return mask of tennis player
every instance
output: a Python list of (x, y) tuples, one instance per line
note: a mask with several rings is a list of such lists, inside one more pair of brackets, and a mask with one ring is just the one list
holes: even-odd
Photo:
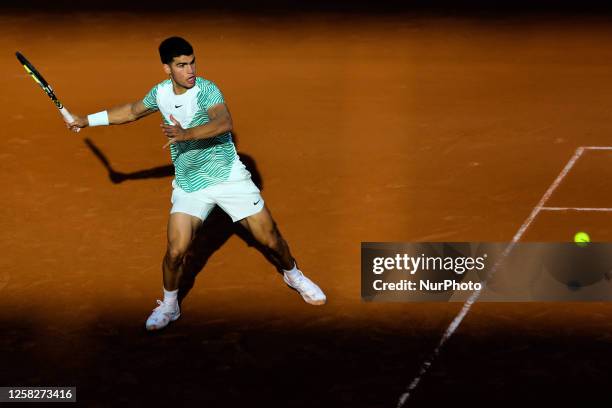
[(155, 85), (143, 99), (83, 117), (74, 114), (74, 121), (67, 126), (72, 130), (92, 126), (117, 125), (135, 121), (159, 110), (163, 120), (161, 127), (168, 140), (164, 147), (169, 147), (175, 171), (168, 228), (168, 246), (162, 263), (163, 279), (163, 301), (157, 300), (158, 305), (146, 321), (146, 330), (159, 330), (179, 318), (178, 289), (182, 273), (184, 257), (197, 231), (216, 204), (229, 215), (234, 222), (238, 222), (250, 232), (269, 252), (273, 259), (284, 272), (284, 282), (297, 291), (308, 304), (319, 305), (326, 303), (326, 297), (322, 290), (299, 270), (286, 242), (281, 235), (258, 189), (251, 179), (251, 175), (238, 157), (232, 138), (232, 119), (219, 88), (212, 82), (196, 75), (196, 61), (192, 47), (184, 38), (172, 37), (163, 41), (158, 47), (163, 69), (170, 78)]

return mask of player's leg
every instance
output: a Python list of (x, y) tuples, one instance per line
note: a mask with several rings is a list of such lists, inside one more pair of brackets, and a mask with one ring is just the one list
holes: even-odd
[(177, 291), (183, 272), (183, 261), (189, 247), (198, 229), (202, 224), (202, 220), (189, 214), (175, 212), (170, 215), (168, 223), (167, 238), (167, 249), (162, 263), (163, 277), (163, 283), (165, 291)]
[(259, 243), (266, 247), (272, 257), (280, 268), (284, 270), (291, 270), (296, 263), (290, 252), (288, 245), (282, 236), (268, 209), (265, 205), (261, 211), (239, 221), (241, 225), (249, 231)]
[(185, 257), (197, 230), (215, 205), (206, 195), (199, 192), (188, 193), (181, 188), (173, 181), (172, 206), (168, 222), (167, 237), (167, 249), (162, 263), (164, 294), (163, 301), (158, 301), (158, 306), (148, 318), (145, 325), (148, 330), (159, 330), (180, 317), (180, 308), (178, 302), (178, 289), (183, 270)]
[(315, 305), (320, 305), (326, 303), (326, 297), (322, 290), (299, 270), (286, 242), (279, 231), (275, 222), (265, 205), (260, 211), (239, 221), (241, 225), (251, 232), (255, 239), (267, 249), (280, 268), (284, 271), (284, 280), (290, 287), (298, 291), (306, 302)]
[(152, 313), (147, 320), (146, 325), (147, 330), (158, 330), (163, 328), (180, 317), (180, 308), (178, 304), (178, 287), (183, 271), (183, 261), (186, 254), (198, 228), (202, 225), (202, 220), (194, 216), (184, 213), (178, 212), (170, 213), (167, 232), (167, 249), (162, 263), (164, 296), (163, 302), (158, 300), (158, 307), (154, 309)]

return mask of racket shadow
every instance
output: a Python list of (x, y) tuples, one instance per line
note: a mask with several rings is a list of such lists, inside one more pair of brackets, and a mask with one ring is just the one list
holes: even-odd
[(114, 184), (118, 184), (128, 180), (150, 179), (155, 178), (164, 178), (174, 176), (174, 169), (173, 165), (169, 165), (159, 166), (148, 169), (127, 173), (116, 171), (111, 165), (105, 154), (95, 145), (91, 139), (85, 137), (84, 142), (86, 145), (107, 171), (110, 181)]
[[(174, 165), (168, 165), (158, 166), (151, 168), (128, 173), (117, 171), (111, 166), (110, 162), (106, 156), (95, 144), (91, 139), (85, 137), (84, 143), (107, 171), (110, 181), (114, 184), (118, 184), (128, 180), (133, 180), (159, 178), (174, 177)], [(261, 191), (263, 188), (263, 181), (260, 174), (257, 170), (255, 160), (250, 156), (246, 154), (238, 152), (238, 156), (242, 162), (250, 172), (253, 181)], [(233, 139), (236, 139), (235, 134)]]

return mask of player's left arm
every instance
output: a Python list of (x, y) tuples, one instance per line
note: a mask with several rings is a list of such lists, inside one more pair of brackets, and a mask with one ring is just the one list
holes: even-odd
[(233, 130), (233, 124), (231, 115), (225, 103), (219, 103), (209, 107), (207, 110), (209, 122), (199, 126), (187, 129), (184, 129), (176, 119), (171, 114), (170, 119), (174, 125), (169, 125), (165, 124), (161, 125), (164, 133), (169, 139), (167, 143), (163, 146), (165, 148), (174, 143), (182, 141), (191, 140), (204, 139), (218, 136)]

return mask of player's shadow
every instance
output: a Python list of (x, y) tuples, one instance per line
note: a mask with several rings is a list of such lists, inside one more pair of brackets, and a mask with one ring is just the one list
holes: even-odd
[[(229, 240), (233, 235), (237, 235), (243, 242), (259, 251), (276, 269), (278, 273), (283, 273), (265, 247), (255, 240), (251, 233), (238, 222), (234, 223), (228, 215), (216, 205), (198, 230), (184, 260), (183, 273), (179, 287), (178, 299), (180, 305), (195, 284), (196, 277), (203, 269), (211, 256)], [(239, 153), (239, 157), (251, 175), (253, 181), (259, 189), (263, 191), (263, 181), (253, 158), (243, 153)]]
[(183, 274), (179, 287), (179, 303), (181, 304), (195, 284), (196, 277), (204, 268), (210, 257), (234, 235), (236, 235), (250, 247), (252, 247), (259, 251), (276, 269), (278, 273), (283, 273), (270, 256), (267, 250), (253, 238), (252, 234), (238, 223), (233, 223), (228, 215), (216, 206), (211, 212), (198, 231), (189, 249), (184, 261)]
[[(282, 272), (265, 247), (257, 242), (249, 231), (248, 231), (238, 222), (234, 223), (228, 215), (216, 205), (198, 230), (185, 258), (182, 278), (179, 287), (179, 301), (180, 305), (194, 285), (197, 276), (203, 269), (211, 256), (234, 235), (238, 236), (243, 242), (259, 251), (276, 269), (278, 273)], [(251, 156), (238, 152), (240, 159), (250, 173), (253, 181), (258, 188), (263, 191), (263, 180), (254, 160)]]
[[(271, 264), (275, 266), (278, 272), (282, 272), (264, 247), (258, 243), (248, 231), (238, 223), (233, 223), (228, 215), (216, 206), (211, 212), (197, 233), (184, 261), (183, 276), (179, 288), (179, 302), (182, 302), (194, 285), (196, 277), (202, 270), (212, 255), (235, 234), (250, 247), (257, 249)], [(148, 169), (127, 173), (120, 172), (113, 169), (110, 162), (104, 154), (90, 139), (86, 138), (84, 142), (106, 169), (112, 183), (117, 184), (127, 180), (132, 180), (171, 177), (175, 174), (173, 165), (159, 166)], [(259, 189), (263, 191), (263, 180), (254, 159), (249, 155), (242, 153), (238, 153), (240, 159), (250, 173), (253, 181)]]

